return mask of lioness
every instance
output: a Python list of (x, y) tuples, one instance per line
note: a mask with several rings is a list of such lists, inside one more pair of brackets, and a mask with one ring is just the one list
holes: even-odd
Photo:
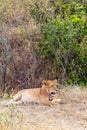
[(56, 79), (54, 80), (44, 80), (41, 88), (26, 89), (20, 91), (14, 96), (13, 100), (10, 101), (8, 105), (12, 103), (13, 104), (27, 103), (32, 102), (40, 104), (42, 104), (50, 106), (55, 105), (59, 103), (61, 103), (61, 99), (56, 98), (57, 96), (58, 86), (57, 86), (58, 84)]

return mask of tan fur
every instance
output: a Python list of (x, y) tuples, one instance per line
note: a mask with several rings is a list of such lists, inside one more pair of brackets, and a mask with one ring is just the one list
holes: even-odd
[(27, 89), (22, 90), (17, 93), (14, 97), (13, 100), (10, 101), (9, 104), (12, 104), (10, 103), (14, 104), (27, 103), (32, 102), (36, 103), (50, 106), (55, 105), (61, 102), (61, 99), (56, 98), (57, 96), (57, 89), (58, 91), (57, 84), (57, 80), (48, 80), (46, 81), (47, 80), (43, 81), (43, 84), (41, 88)]

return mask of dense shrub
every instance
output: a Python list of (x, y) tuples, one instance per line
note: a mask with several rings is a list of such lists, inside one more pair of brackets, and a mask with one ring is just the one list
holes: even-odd
[[(53, 2), (55, 3), (50, 4), (50, 9), (48, 5), (46, 6), (47, 8), (43, 8), (42, 3), (41, 1), (41, 5), (39, 1), (39, 3), (38, 10), (34, 3), (33, 9), (32, 7), (31, 12), (31, 13), (33, 17), (37, 20), (38, 17), (37, 16), (39, 13), (39, 24), (41, 27), (41, 35), (38, 39), (38, 41), (35, 46), (36, 48), (36, 50), (40, 57), (41, 58), (44, 60), (50, 61), (50, 62), (52, 65), (52, 69), (54, 72), (56, 77), (59, 78), (65, 79), (67, 82), (71, 84), (71, 83), (86, 84), (87, 82), (87, 68), (86, 70), (87, 62), (87, 43), (86, 36), (87, 32), (86, 13), (86, 7), (84, 2), (84, 4), (79, 1), (72, 1), (71, 3), (63, 1), (59, 2), (60, 1)], [(42, 18), (42, 13), (40, 10), (41, 9), (45, 12), (43, 16)], [(50, 11), (50, 15), (49, 12), (49, 11), (46, 10), (51, 10)], [(49, 15), (49, 17), (47, 16), (48, 13)], [(35, 16), (34, 14), (33, 12), (35, 12)], [(46, 18), (46, 21), (45, 19), (43, 18)], [(85, 38), (85, 42), (84, 40)], [(84, 49), (85, 47), (85, 51)]]

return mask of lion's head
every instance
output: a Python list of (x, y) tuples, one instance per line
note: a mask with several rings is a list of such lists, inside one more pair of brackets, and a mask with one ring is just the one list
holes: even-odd
[(53, 96), (55, 96), (57, 94), (58, 88), (58, 84), (56, 79), (54, 80), (44, 80), (43, 83), (42, 88), (49, 94)]

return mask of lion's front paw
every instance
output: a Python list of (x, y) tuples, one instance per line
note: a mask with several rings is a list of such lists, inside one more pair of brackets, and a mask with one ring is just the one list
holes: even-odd
[(53, 103), (57, 104), (62, 103), (62, 99), (60, 98), (55, 98), (57, 99), (53, 99), (52, 102)]

